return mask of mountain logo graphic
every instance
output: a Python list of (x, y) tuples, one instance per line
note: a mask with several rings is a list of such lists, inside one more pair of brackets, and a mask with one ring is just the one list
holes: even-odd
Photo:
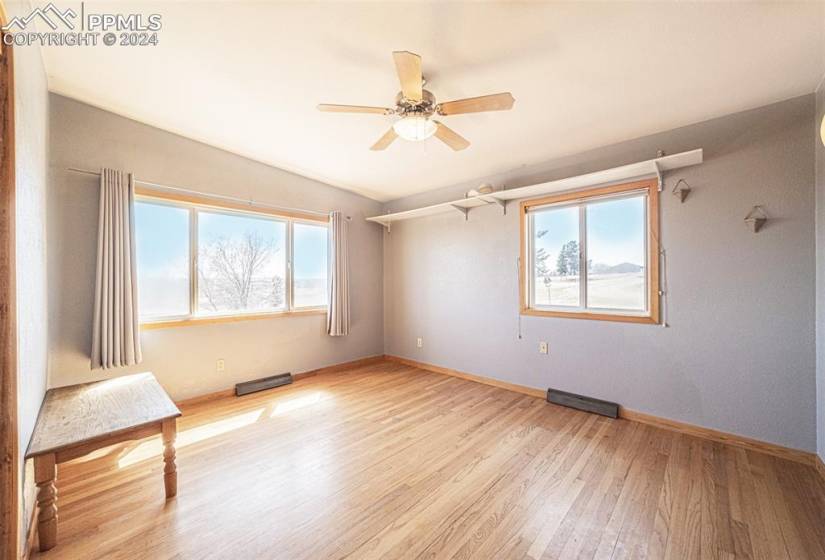
[(24, 30), (35, 18), (39, 18), (48, 25), (51, 29), (56, 31), (59, 25), (54, 21), (61, 22), (72, 31), (74, 29), (74, 25), (71, 19), (78, 16), (72, 9), (68, 9), (62, 12), (51, 2), (43, 8), (36, 8), (27, 17), (14, 17), (9, 21), (7, 25), (1, 27), (3, 31), (12, 31), (15, 26), (20, 30)]

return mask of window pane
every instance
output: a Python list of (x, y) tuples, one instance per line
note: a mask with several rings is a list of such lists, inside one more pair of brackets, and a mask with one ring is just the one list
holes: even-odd
[(646, 257), (645, 236), (646, 224), (645, 195), (631, 198), (592, 203), (587, 206), (587, 254), (588, 262), (587, 307), (592, 308), (630, 310), (646, 310)]
[(139, 311), (141, 319), (188, 315), (190, 311), (189, 246), (189, 210), (177, 207), (141, 202), (135, 202), (135, 224), (139, 299)]
[(282, 310), (286, 308), (286, 223), (269, 219), (228, 214), (198, 211), (198, 302), (200, 314), (222, 314)]
[(305, 307), (324, 306), (327, 302), (327, 247), (328, 227), (299, 223), (295, 222), (293, 232), (294, 239), (293, 250), (293, 259), (294, 265), (293, 278), (295, 307)]
[(572, 306), (576, 307), (580, 305), (579, 278), (579, 212), (577, 207), (562, 208), (538, 211), (533, 214), (532, 243), (533, 276), (532, 280), (533, 300), (537, 306)]

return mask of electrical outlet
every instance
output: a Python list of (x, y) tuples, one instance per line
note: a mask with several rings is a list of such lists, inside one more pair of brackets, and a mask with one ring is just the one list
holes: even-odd
[(416, 342), (417, 348), (423, 348), (423, 339), (422, 337), (418, 337)]
[(548, 354), (548, 343), (542, 340), (539, 344), (539, 352), (542, 354)]
[(224, 359), (218, 359), (216, 363), (216, 368), (217, 372), (224, 372), (225, 370), (225, 363)]

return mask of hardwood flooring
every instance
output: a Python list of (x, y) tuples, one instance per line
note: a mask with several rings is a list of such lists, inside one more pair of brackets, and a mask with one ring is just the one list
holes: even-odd
[(287, 387), (239, 398), (227, 398), (186, 407), (178, 425), (178, 496), (164, 502), (162, 446), (159, 438), (114, 446), (93, 456), (60, 465), (58, 479), (60, 517), (58, 546), (37, 558), (178, 559), (532, 558), (825, 559), (825, 485), (812, 467), (628, 421), (608, 419), (551, 405), (538, 398), (393, 363), (380, 363), (348, 371), (305, 378)]

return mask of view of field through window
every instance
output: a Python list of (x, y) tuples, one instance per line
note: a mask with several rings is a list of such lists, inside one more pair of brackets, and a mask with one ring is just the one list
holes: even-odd
[[(281, 311), (289, 309), (288, 264), (288, 221), (249, 214), (196, 210), (197, 224), (197, 279), (196, 310), (190, 310), (190, 291), (193, 284), (190, 274), (190, 208), (141, 201), (135, 204), (140, 315), (142, 319), (186, 316), (193, 312), (197, 315), (219, 315)], [(325, 306), (327, 299), (327, 226), (294, 221), (292, 225), (293, 307), (300, 308)]]
[[(532, 239), (532, 276), (533, 304), (538, 306), (643, 311), (646, 307), (646, 244), (645, 240), (646, 224), (645, 208), (646, 198), (641, 195), (632, 197), (590, 202), (585, 205), (585, 240), (580, 239), (580, 207), (576, 205), (535, 211), (533, 216)], [(581, 258), (582, 242), (586, 253), (586, 305), (581, 302)]]

